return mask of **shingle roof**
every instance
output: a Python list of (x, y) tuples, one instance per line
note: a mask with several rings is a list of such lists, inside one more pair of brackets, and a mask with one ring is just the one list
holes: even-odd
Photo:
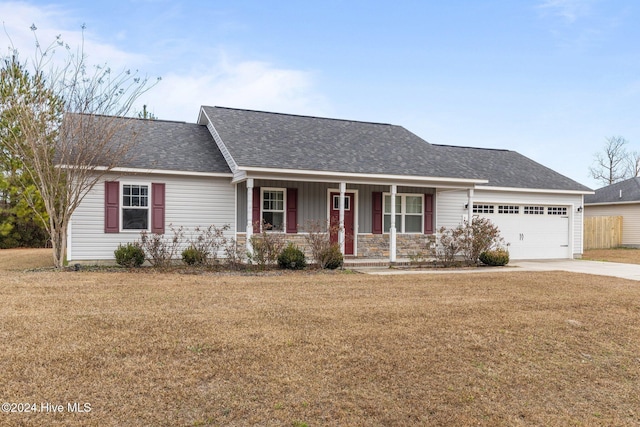
[(217, 107), (203, 106), (202, 110), (214, 126), (238, 166), (338, 172), (489, 180), (489, 186), (577, 191), (590, 191), (588, 188), (513, 151), (436, 145), (432, 145), (400, 126), (386, 124), (322, 118)]
[(130, 125), (123, 128), (120, 138), (129, 137), (133, 131), (135, 143), (134, 149), (130, 151), (128, 158), (120, 165), (121, 167), (164, 170), (194, 172), (217, 173), (231, 173), (230, 169), (219, 150), (206, 126), (190, 123), (159, 120), (128, 119)]
[(542, 165), (515, 151), (505, 150), (437, 145), (437, 146), (447, 156), (454, 158), (459, 162), (464, 163), (477, 170), (484, 178), (489, 180), (487, 186), (500, 187), (579, 191), (591, 191), (589, 188)]
[(630, 179), (609, 185), (596, 190), (594, 195), (586, 195), (584, 200), (585, 204), (606, 203), (640, 202), (640, 177), (636, 177)]

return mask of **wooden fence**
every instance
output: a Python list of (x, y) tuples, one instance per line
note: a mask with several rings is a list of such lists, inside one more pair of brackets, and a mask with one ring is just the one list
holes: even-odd
[(621, 246), (622, 240), (622, 226), (623, 216), (597, 216), (595, 217), (584, 217), (584, 249), (600, 249), (613, 248)]

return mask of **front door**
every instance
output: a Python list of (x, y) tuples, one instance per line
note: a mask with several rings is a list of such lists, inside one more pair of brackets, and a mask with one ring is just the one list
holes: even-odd
[[(355, 193), (346, 192), (345, 195), (344, 223), (345, 231), (345, 255), (354, 255), (354, 231)], [(339, 205), (340, 193), (336, 192), (330, 192), (330, 221), (331, 233), (330, 235), (332, 243), (338, 243), (339, 212)]]

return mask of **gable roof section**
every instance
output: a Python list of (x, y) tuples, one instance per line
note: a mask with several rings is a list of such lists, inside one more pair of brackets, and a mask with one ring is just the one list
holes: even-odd
[(471, 168), (479, 170), (489, 182), (482, 186), (532, 189), (542, 189), (566, 191), (591, 192), (589, 188), (542, 165), (517, 152), (508, 150), (436, 145), (436, 147), (443, 152), (443, 156), (453, 157), (459, 162), (467, 164)]
[(239, 167), (303, 170), (365, 174), (379, 174), (470, 179), (483, 179), (477, 172), (450, 158), (442, 158), (440, 152), (430, 144), (400, 126), (385, 124), (302, 116), (218, 107), (203, 107), (203, 111), (214, 127), (233, 159)]
[[(118, 168), (125, 168), (200, 173), (231, 173), (229, 167), (217, 147), (206, 127), (197, 124), (173, 121), (123, 118), (115, 118), (119, 120), (125, 120), (129, 121), (114, 135), (114, 140), (121, 140), (131, 139), (135, 142), (126, 159), (120, 164)], [(115, 117), (106, 117), (96, 116), (95, 120), (113, 120)]]
[(592, 190), (514, 151), (435, 145), (431, 144), (400, 126), (385, 124), (323, 118), (218, 107), (202, 106), (200, 124), (210, 123), (218, 134), (229, 154), (239, 167), (321, 171), (326, 172), (374, 174), (484, 180), (488, 180), (488, 186), (587, 192)]
[(585, 196), (585, 204), (604, 204), (627, 203), (640, 202), (640, 177), (635, 177), (603, 187), (599, 189), (595, 190), (595, 194)]

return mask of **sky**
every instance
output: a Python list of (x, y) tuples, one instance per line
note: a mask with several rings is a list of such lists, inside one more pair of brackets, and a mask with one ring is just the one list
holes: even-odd
[(635, 0), (463, 0), (382, 1), (372, 0), (274, 1), (244, 0), (224, 1), (137, 0), (117, 1), (0, 1), (0, 47), (3, 55), (15, 47), (23, 58), (34, 53), (34, 31), (42, 45), (48, 45), (58, 35), (73, 48), (83, 41), (89, 64), (108, 64), (113, 70), (135, 69), (152, 79), (163, 78), (137, 101), (138, 111), (145, 105), (159, 119), (196, 122), (201, 104), (401, 125), (430, 143), (514, 150), (593, 189), (602, 186), (588, 175), (596, 153), (602, 151), (608, 137), (621, 136), (629, 141), (627, 149), (640, 151), (640, 3)]

